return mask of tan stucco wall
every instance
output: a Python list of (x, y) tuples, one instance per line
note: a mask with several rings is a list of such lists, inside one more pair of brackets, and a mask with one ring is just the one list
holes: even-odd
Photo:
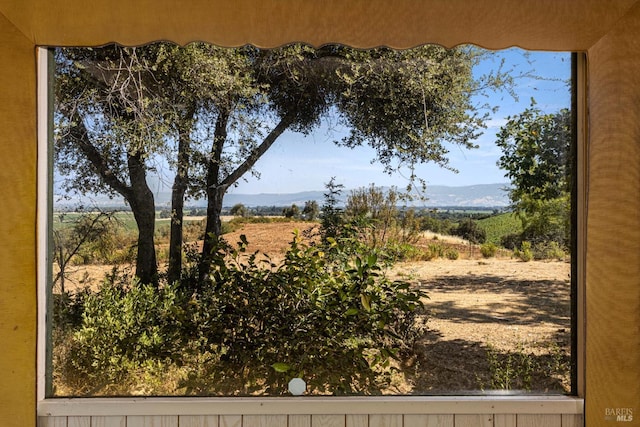
[(590, 90), (589, 96), (590, 148), (587, 253), (587, 396), (586, 415), (590, 425), (604, 418), (606, 408), (635, 407), (634, 424), (640, 419), (640, 6), (636, 8), (588, 52)]
[(401, 48), (426, 43), (438, 43), (448, 46), (471, 42), (489, 48), (501, 48), (516, 45), (530, 49), (585, 50), (606, 34), (637, 0), (412, 0), (188, 0), (90, 0), (0, 0), (0, 10), (29, 38), (37, 44), (62, 45), (94, 45), (117, 41), (124, 44), (138, 44), (160, 39), (183, 43), (202, 40), (226, 46), (250, 43), (265, 47), (298, 41), (319, 45), (324, 43), (337, 42), (363, 47), (386, 45)]
[(276, 0), (272, 3), (249, 0), (180, 2), (168, 0), (95, 0), (90, 7), (78, 0), (0, 0), (0, 187), (3, 207), (0, 211), (0, 328), (0, 427), (34, 427), (36, 416), (36, 139), (35, 44), (98, 44), (115, 40), (125, 43), (140, 43), (162, 38), (182, 42), (199, 39), (226, 45), (242, 44), (249, 41), (262, 45), (274, 45), (290, 41), (306, 41), (318, 44), (335, 41), (367, 46), (381, 44), (404, 46), (433, 41), (448, 45), (471, 41), (492, 49), (512, 45), (553, 50), (589, 50), (589, 153), (587, 257), (586, 418), (588, 426), (610, 425), (604, 421), (606, 408), (634, 408), (634, 421), (625, 425), (640, 425), (640, 8), (635, 0), (530, 1), (498, 0), (454, 1), (424, 0), (417, 11), (413, 0), (385, 1), (369, 0), (337, 1)]
[(36, 216), (36, 82), (33, 44), (0, 16), (0, 192), (2, 200), (0, 211), (0, 343), (0, 426), (12, 427), (33, 426), (35, 420), (36, 346), (36, 254), (35, 250), (36, 236), (35, 224)]

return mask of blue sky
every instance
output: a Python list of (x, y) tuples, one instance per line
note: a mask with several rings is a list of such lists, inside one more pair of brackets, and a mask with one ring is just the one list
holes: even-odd
[[(520, 113), (530, 105), (531, 97), (535, 98), (538, 107), (544, 112), (554, 112), (570, 106), (570, 92), (568, 83), (571, 71), (570, 53), (530, 52), (525, 55), (523, 51), (515, 48), (496, 53), (479, 64), (474, 71), (477, 76), (499, 67), (502, 59), (506, 60), (503, 69), (514, 69), (514, 75), (530, 72), (544, 79), (521, 78), (517, 82), (517, 101), (505, 92), (490, 93), (488, 98), (477, 98), (477, 104), (488, 102), (501, 107), (487, 123), (487, 128), (476, 142), (480, 147), (474, 150), (464, 150), (456, 146), (450, 146), (450, 165), (459, 170), (457, 174), (433, 165), (420, 166), (416, 173), (430, 185), (443, 185), (458, 186), (509, 182), (495, 164), (501, 153), (494, 143), (496, 133), (505, 122), (507, 116)], [(283, 134), (257, 164), (256, 169), (261, 173), (261, 179), (249, 177), (229, 192), (240, 194), (276, 193), (287, 193), (311, 190), (323, 190), (325, 183), (335, 176), (337, 182), (349, 189), (370, 185), (406, 187), (408, 172), (391, 176), (384, 174), (380, 164), (371, 162), (375, 153), (366, 146), (353, 150), (335, 146), (332, 142), (341, 131), (335, 125), (326, 123), (315, 132), (308, 136), (290, 132)], [(333, 135), (327, 132), (330, 126), (333, 130)]]

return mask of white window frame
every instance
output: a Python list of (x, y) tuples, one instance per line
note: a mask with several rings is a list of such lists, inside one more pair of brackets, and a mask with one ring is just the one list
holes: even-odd
[(48, 248), (51, 172), (49, 107), (49, 53), (47, 47), (37, 47), (37, 126), (38, 148), (37, 186), (38, 196), (37, 228), (38, 242), (37, 258), (38, 326), (37, 359), (37, 413), (39, 417), (96, 416), (206, 415), (211, 414), (223, 415), (370, 414), (545, 414), (582, 415), (584, 411), (585, 376), (584, 353), (585, 321), (584, 296), (586, 245), (586, 134), (586, 55), (577, 53), (577, 73), (576, 80), (578, 120), (577, 139), (577, 178), (578, 182), (577, 201), (577, 281), (577, 339), (576, 396), (552, 395), (508, 395), (498, 392), (480, 396), (465, 395), (461, 396), (315, 397), (195, 397), (59, 398), (46, 398), (47, 356), (47, 308), (50, 256)]

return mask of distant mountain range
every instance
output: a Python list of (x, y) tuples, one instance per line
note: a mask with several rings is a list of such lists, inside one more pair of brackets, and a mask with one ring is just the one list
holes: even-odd
[[(425, 193), (427, 200), (414, 201), (413, 206), (436, 207), (474, 207), (497, 208), (507, 207), (509, 203), (507, 188), (509, 184), (497, 183), (466, 186), (444, 186), (438, 185), (428, 186)], [(290, 206), (294, 204), (303, 207), (305, 202), (314, 200), (321, 206), (324, 202), (324, 191), (304, 191), (306, 192), (287, 193), (237, 194), (231, 193), (224, 196), (224, 207), (230, 207), (239, 203), (243, 204), (248, 207), (267, 206)], [(98, 195), (86, 200), (70, 199), (54, 203), (58, 207), (72, 208), (79, 205), (115, 208), (124, 207), (125, 204), (121, 198), (110, 198)], [(171, 194), (168, 190), (155, 193), (156, 206), (159, 210), (170, 207)], [(186, 201), (188, 206), (198, 207), (206, 206), (206, 201), (202, 200)], [(350, 189), (342, 192), (342, 205), (350, 193)]]
[[(490, 207), (501, 208), (509, 205), (508, 192), (505, 190), (509, 184), (487, 184), (467, 186), (427, 186), (426, 192), (427, 201), (415, 201), (414, 206), (437, 207)], [(278, 193), (246, 194), (227, 194), (224, 198), (224, 206), (230, 207), (236, 204), (241, 203), (248, 207), (263, 206), (289, 206), (293, 204), (303, 206), (306, 201), (315, 200), (321, 205), (324, 201), (324, 191), (307, 191), (303, 192), (282, 194)], [(343, 191), (342, 198), (343, 204), (350, 191)]]

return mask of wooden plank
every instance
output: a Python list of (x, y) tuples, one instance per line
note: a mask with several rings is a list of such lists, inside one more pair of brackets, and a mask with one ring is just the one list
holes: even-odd
[(126, 416), (99, 416), (97, 417), (91, 417), (91, 427), (127, 427)]
[(179, 416), (179, 427), (218, 427), (218, 415), (204, 416), (191, 415), (189, 416)]
[(346, 427), (369, 427), (369, 416), (363, 414), (359, 415), (355, 414), (348, 414), (345, 419)]
[(391, 415), (369, 415), (369, 427), (403, 427), (403, 416), (399, 414), (395, 414)]
[(583, 399), (566, 396), (502, 396), (491, 398), (480, 396), (436, 396), (424, 397), (420, 396), (392, 397), (387, 396), (335, 397), (262, 399), (264, 398), (207, 398), (201, 397), (136, 399), (126, 398), (64, 399), (48, 399), (38, 403), (38, 413), (53, 416), (100, 416), (123, 415), (127, 416), (166, 415), (193, 415), (214, 414), (235, 416), (239, 414), (254, 415), (364, 414), (414, 414), (418, 415), (465, 414), (579, 414), (583, 413), (584, 403)]
[(67, 417), (61, 416), (54, 417), (38, 417), (38, 427), (67, 427)]
[(482, 414), (478, 415), (463, 415), (454, 415), (454, 427), (493, 427), (493, 415)]
[(454, 415), (439, 415), (427, 414), (423, 415), (413, 414), (408, 415), (404, 415), (404, 427), (454, 427)]
[(221, 415), (219, 419), (219, 423), (220, 427), (242, 427), (242, 415)]
[(242, 422), (242, 427), (280, 427), (287, 426), (287, 415), (244, 415)]
[(517, 427), (562, 427), (562, 415), (557, 415), (553, 414), (551, 415), (528, 414), (524, 415), (517, 415)]
[(311, 427), (311, 416), (309, 415), (289, 415), (288, 420), (288, 427)]
[(562, 417), (562, 422), (561, 420), (562, 427), (583, 427), (584, 425), (584, 420), (583, 415), (573, 414), (563, 414)]
[(87, 416), (80, 416), (78, 417), (70, 417), (68, 418), (67, 427), (91, 427), (91, 417)]
[(312, 415), (311, 422), (312, 420), (312, 427), (346, 427), (346, 419), (345, 415)]
[(128, 416), (126, 423), (126, 427), (178, 427), (178, 416)]
[(495, 414), (494, 417), (494, 427), (517, 427), (517, 418), (516, 414)]

